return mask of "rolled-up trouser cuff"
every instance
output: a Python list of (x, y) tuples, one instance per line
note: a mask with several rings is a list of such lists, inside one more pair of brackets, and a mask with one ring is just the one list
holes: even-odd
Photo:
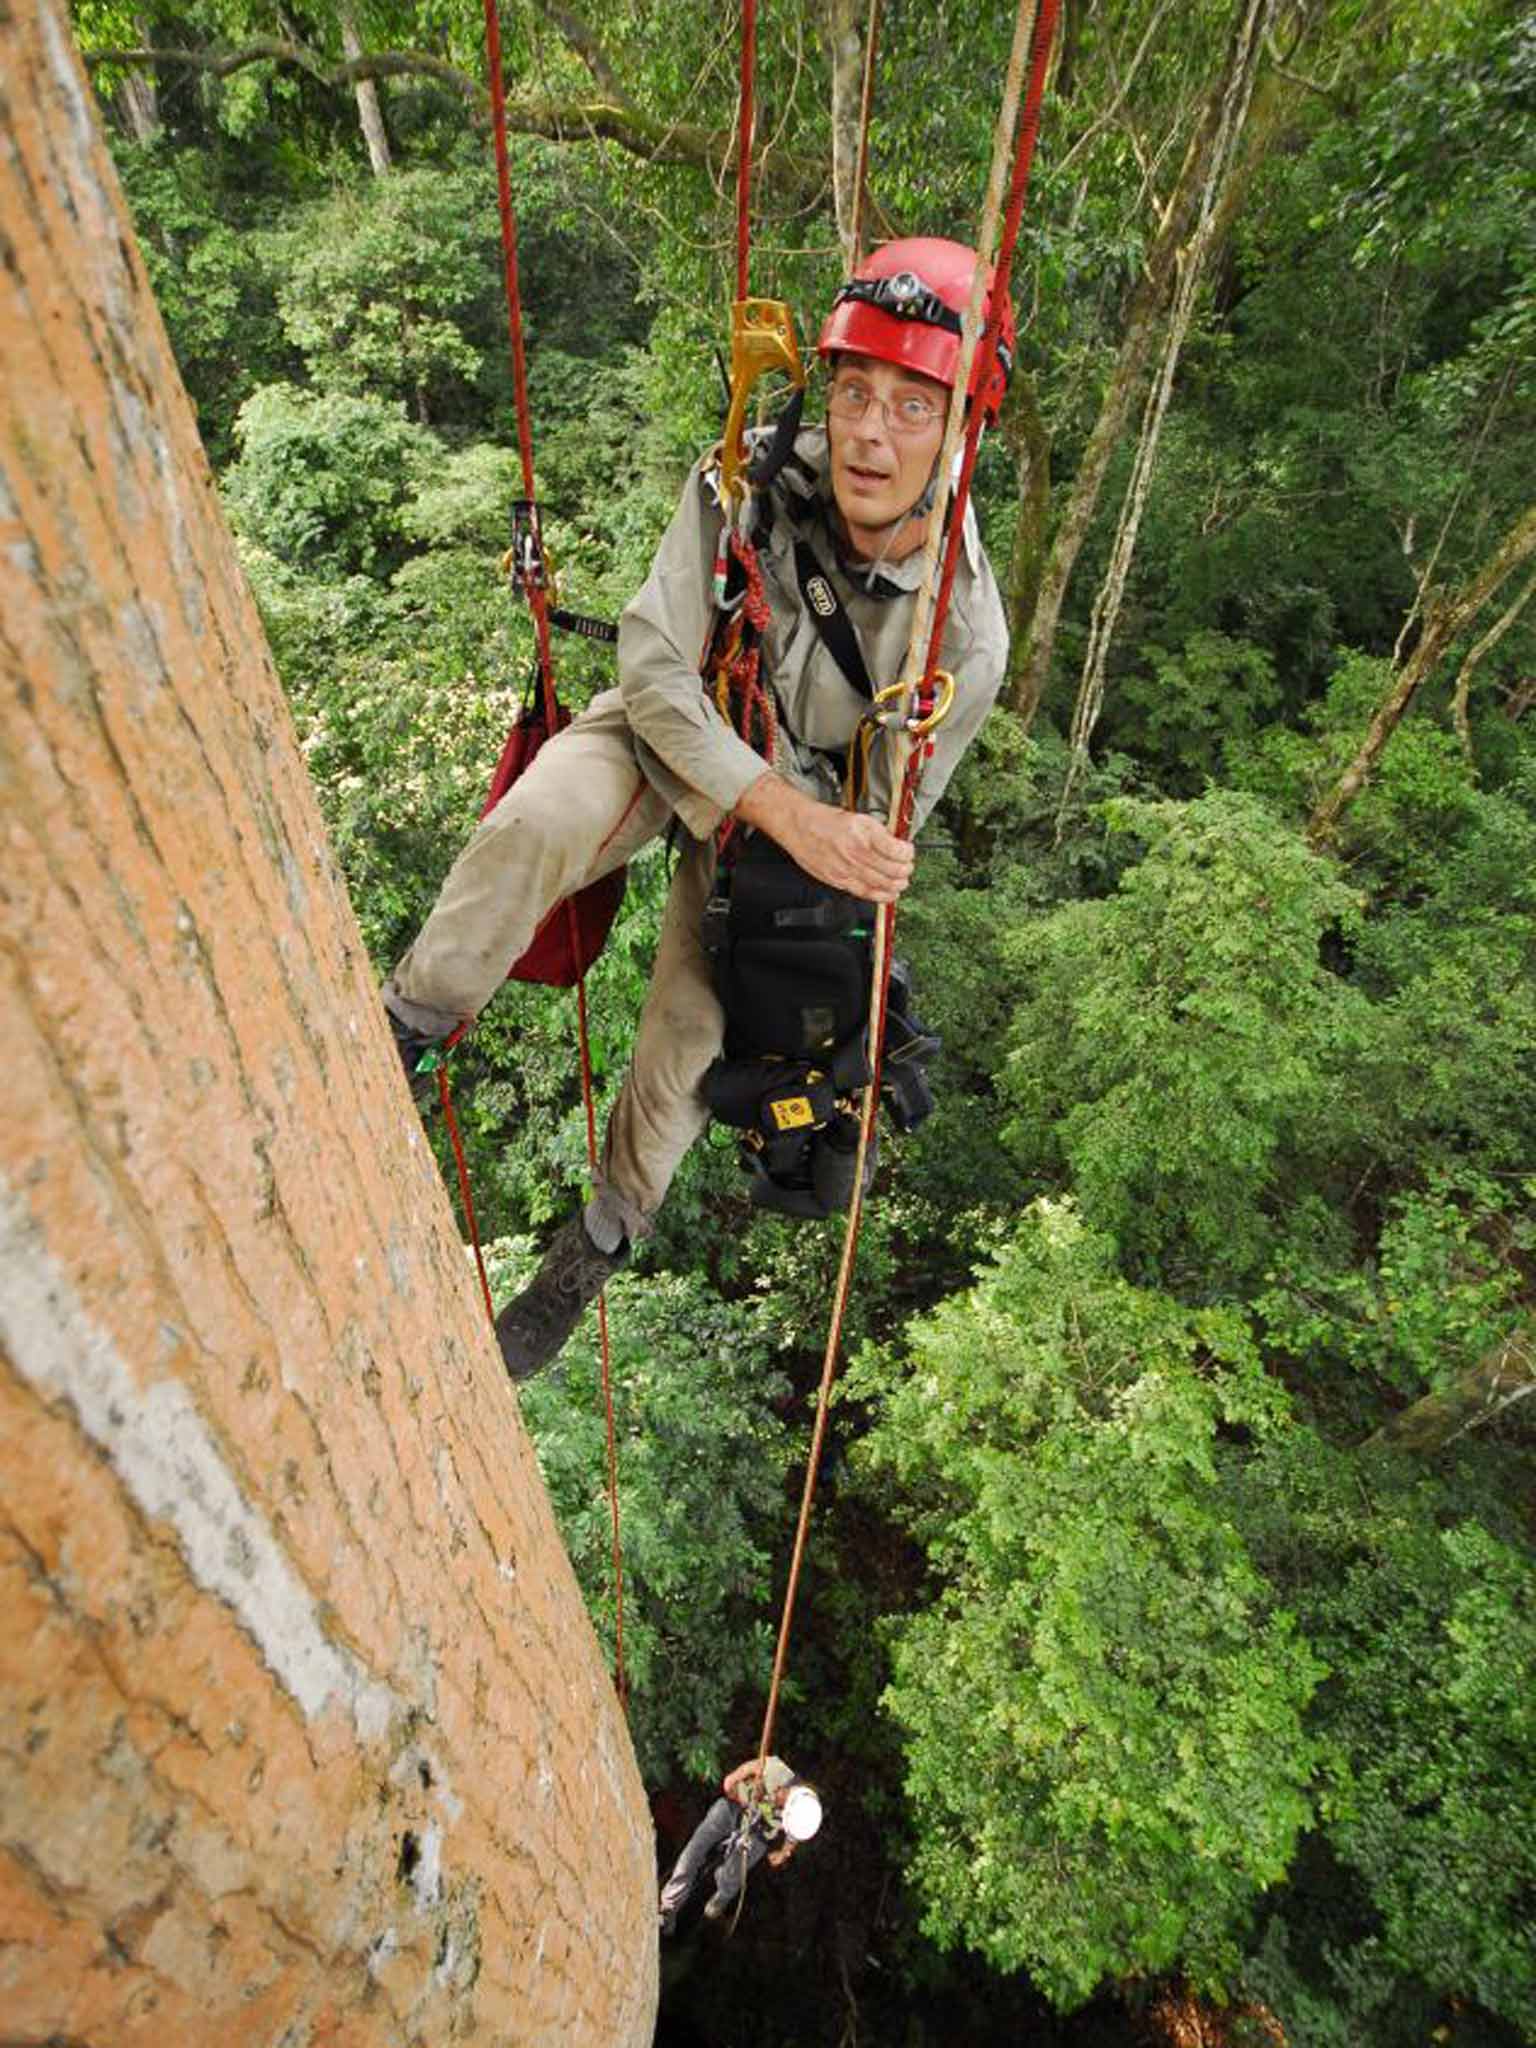
[(594, 1193), (584, 1212), (584, 1224), (588, 1235), (599, 1250), (609, 1254), (617, 1252), (626, 1238), (632, 1244), (637, 1244), (652, 1233), (655, 1219), (599, 1176), (594, 1179)]
[(381, 992), (385, 1008), (409, 1029), (429, 1038), (445, 1038), (465, 1020), (456, 1014), (414, 1001), (400, 994), (392, 977), (383, 984)]

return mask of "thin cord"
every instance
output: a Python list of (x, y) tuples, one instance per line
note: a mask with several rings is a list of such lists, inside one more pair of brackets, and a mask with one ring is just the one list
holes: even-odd
[[(484, 9), (505, 287), (513, 364), (518, 440), (525, 498), (534, 506), (535, 486), (531, 422), (518, 268), (516, 220), (512, 209), (498, 0), (484, 0)], [(623, 1650), (623, 1579), (611, 1359), (606, 1304), (598, 1298), (601, 1372), (606, 1418), (609, 1499), (612, 1524), (616, 1611), (615, 1684), (621, 1703), (627, 1707), (627, 1686)], [(548, 734), (559, 732), (547, 591), (541, 578), (529, 577), (524, 587), (535, 622)], [(578, 1037), (589, 1167), (595, 1174), (598, 1162), (593, 1080), (584, 977), (577, 978)], [(568, 898), (565, 907), (573, 958), (580, 958), (575, 906)], [(535, 509), (534, 532), (540, 533)]]

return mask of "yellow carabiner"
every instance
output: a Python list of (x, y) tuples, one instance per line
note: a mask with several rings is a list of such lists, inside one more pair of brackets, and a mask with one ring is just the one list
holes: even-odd
[(744, 434), (747, 406), (753, 385), (764, 375), (776, 370), (783, 372), (797, 389), (806, 383), (806, 373), (796, 341), (792, 313), (786, 302), (750, 297), (733, 303), (731, 348), (731, 393), (721, 452), (721, 499), (729, 518), (737, 517), (746, 495)]

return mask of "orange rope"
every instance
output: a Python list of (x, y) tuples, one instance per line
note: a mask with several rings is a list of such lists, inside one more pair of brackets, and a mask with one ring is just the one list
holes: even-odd
[[(881, 908), (877, 935), (885, 947), (871, 1047), (872, 1078), (864, 1094), (859, 1152), (818, 1392), (817, 1410), (760, 1741), (757, 1767), (760, 1780), (771, 1746), (826, 1431), (863, 1211), (863, 1164), (878, 1110), (896, 906), (888, 903)], [(995, 266), (990, 315), (981, 345), (983, 379), (994, 357), (1038, 128), (1039, 112), (1059, 0), (1040, 0), (1032, 41), (1030, 78), (1015, 139), (1013, 174), (1007, 216)], [(924, 685), (931, 683), (935, 674), (982, 421), (980, 407), (974, 407), (963, 464), (949, 516), (949, 550), (935, 605)], [(907, 836), (920, 765), (927, 749), (919, 746), (908, 759), (902, 785), (897, 830)]]
[[(446, 1059), (437, 1068), (439, 1096), (455, 1160), (462, 1204), (468, 1228), (487, 1316), (494, 1330), (495, 1314), (480, 1238), (463, 1143), (452, 1099)], [(444, 1055), (462, 1038), (467, 1027), (461, 1024), (444, 1042)]]

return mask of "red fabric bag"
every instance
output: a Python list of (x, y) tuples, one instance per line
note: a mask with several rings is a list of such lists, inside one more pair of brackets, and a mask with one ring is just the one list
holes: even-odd
[[(540, 923), (527, 949), (509, 968), (507, 978), (554, 987), (573, 987), (600, 954), (625, 892), (627, 869), (622, 867), (557, 902)], [(551, 737), (541, 690), (535, 689), (509, 734), (482, 810), (482, 819), (490, 813)], [(570, 711), (556, 705), (556, 731), (570, 723)]]

